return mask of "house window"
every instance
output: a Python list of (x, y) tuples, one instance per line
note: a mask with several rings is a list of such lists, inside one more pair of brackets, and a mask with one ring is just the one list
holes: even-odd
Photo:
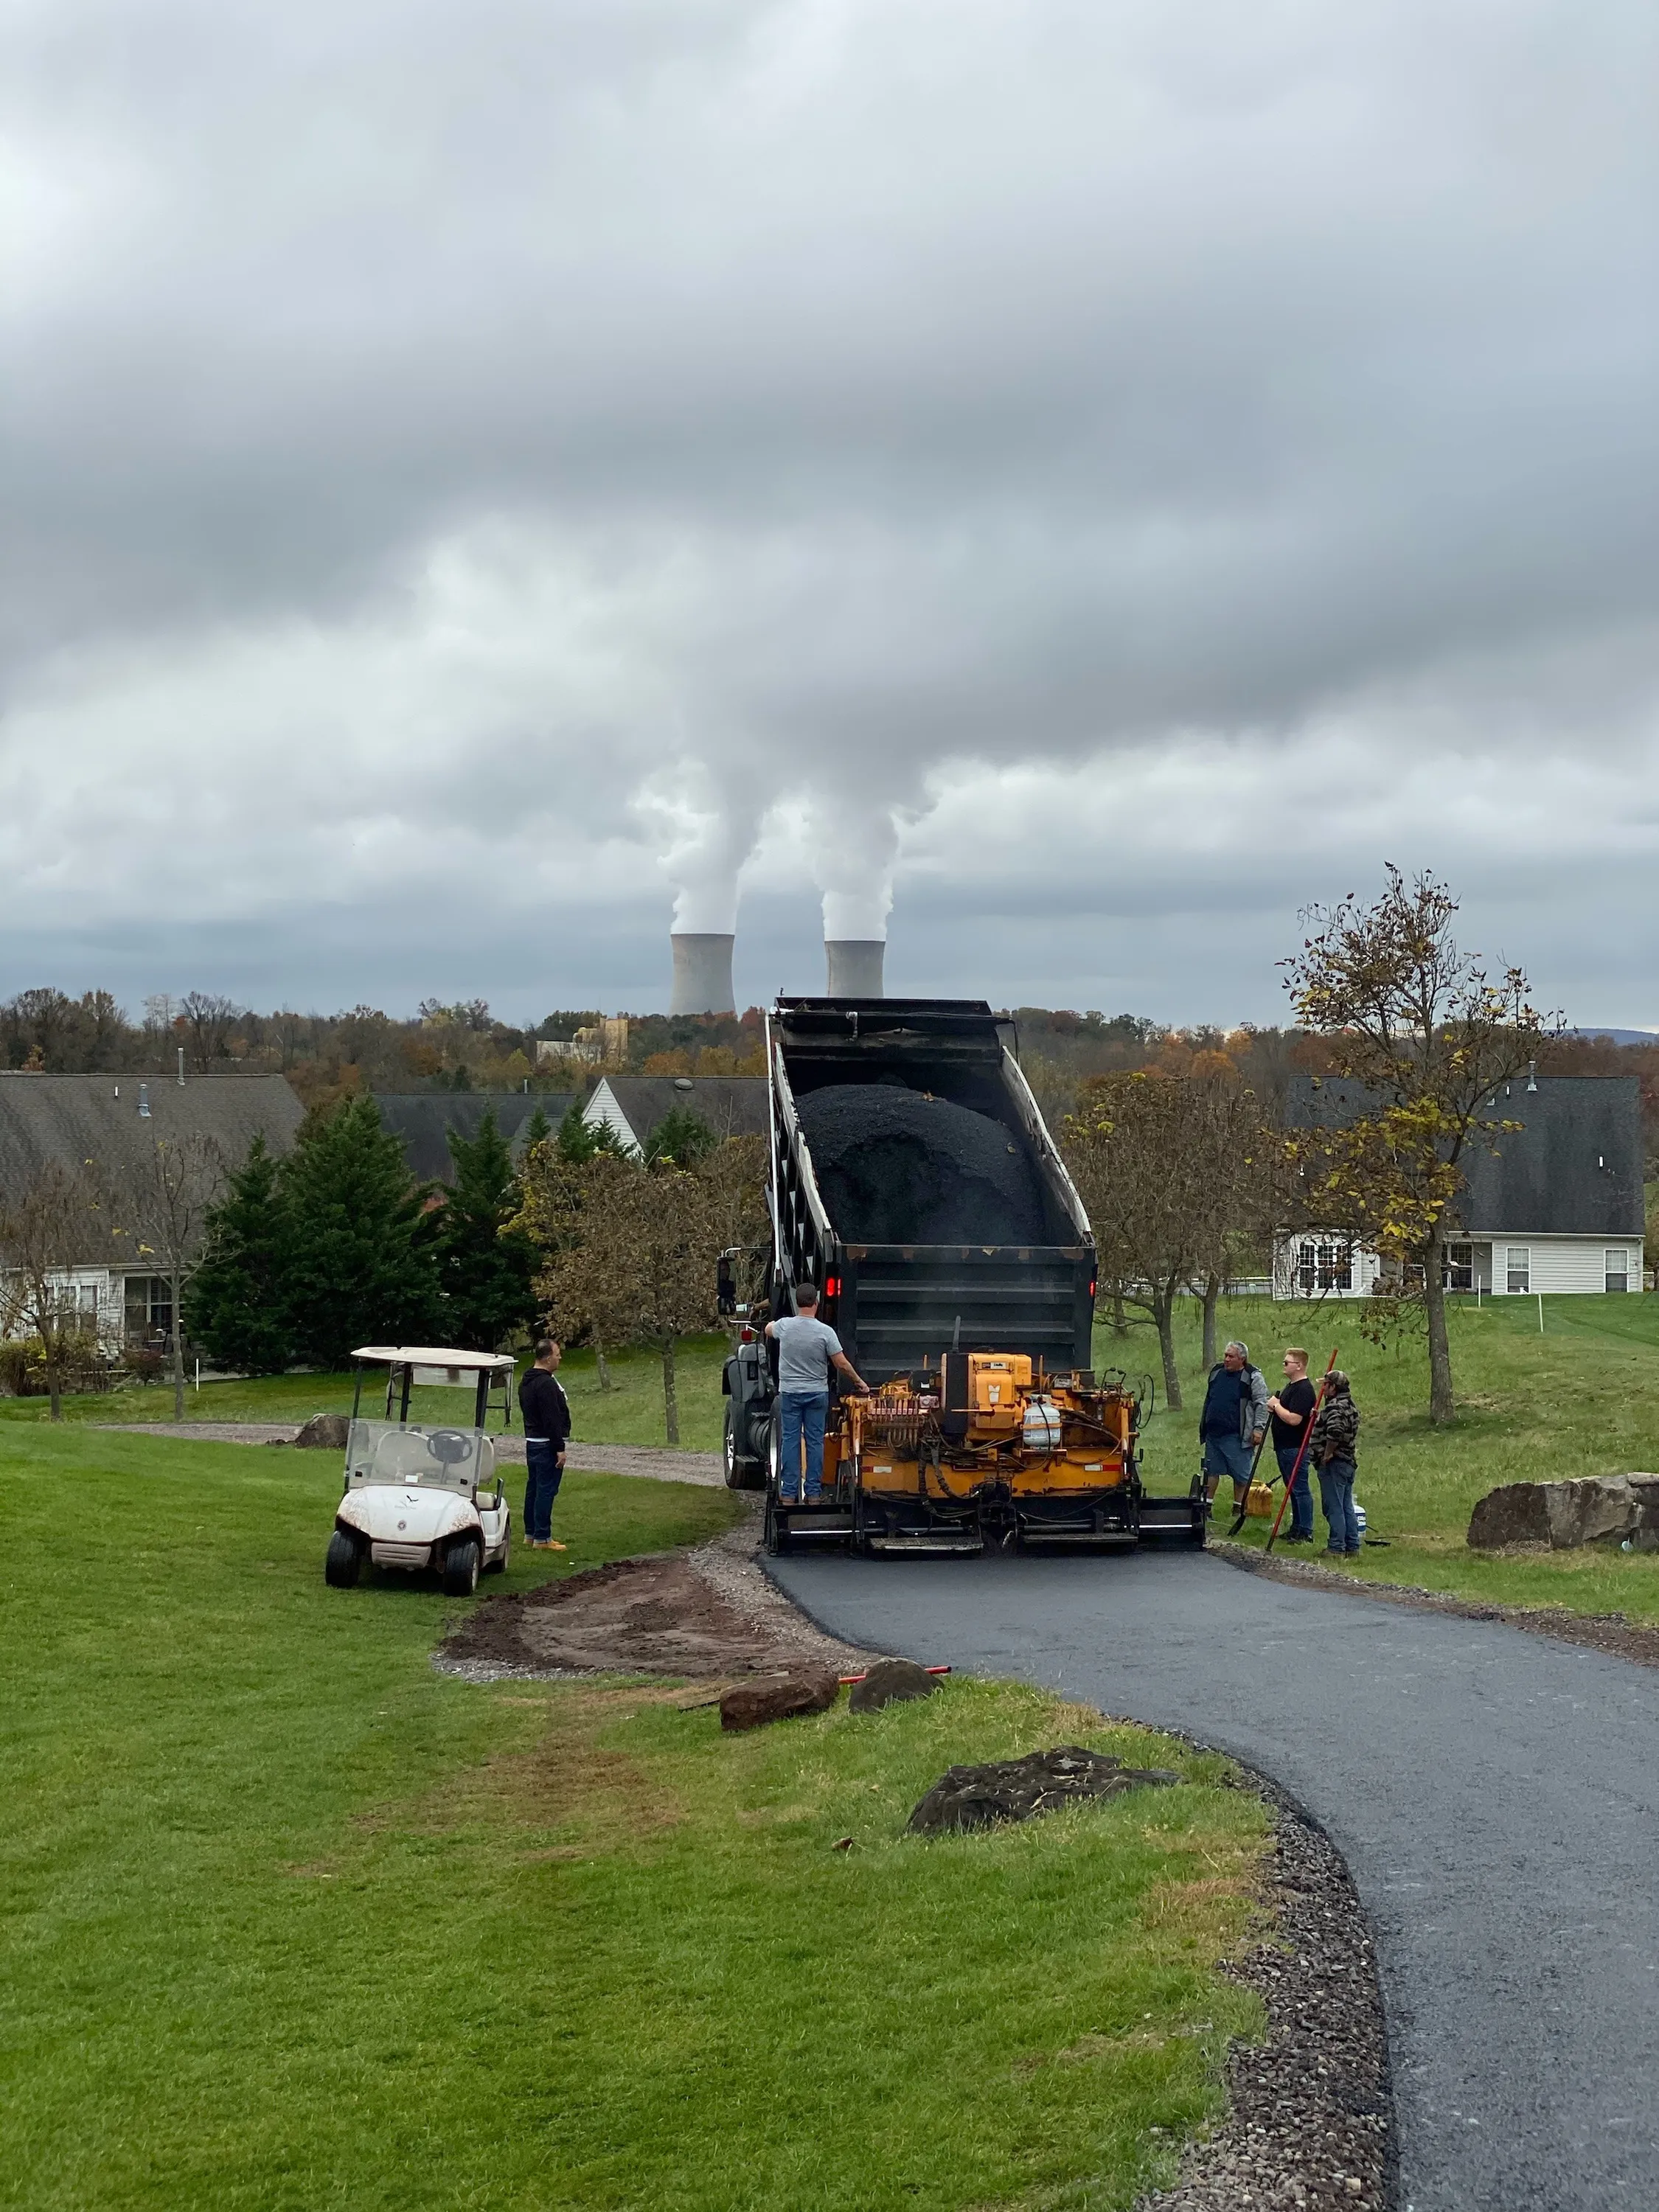
[(1322, 1293), (1350, 1291), (1352, 1280), (1352, 1247), (1346, 1243), (1304, 1241), (1297, 1249), (1297, 1285), (1301, 1295), (1310, 1297)]
[(173, 1325), (170, 1287), (167, 1278), (129, 1276), (125, 1283), (125, 1333), (129, 1342), (161, 1346), (170, 1342)]
[(1626, 1292), (1629, 1288), (1630, 1255), (1627, 1249), (1608, 1249), (1605, 1251), (1605, 1289), (1607, 1292)]
[(1530, 1289), (1530, 1248), (1507, 1248), (1507, 1290), (1510, 1294), (1527, 1294)]
[(1452, 1243), (1447, 1247), (1445, 1287), (1453, 1291), (1469, 1291), (1474, 1288), (1473, 1248), (1470, 1243)]

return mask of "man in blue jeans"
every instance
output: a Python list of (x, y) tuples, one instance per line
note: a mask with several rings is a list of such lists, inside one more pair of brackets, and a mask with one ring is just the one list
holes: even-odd
[(847, 1376), (854, 1392), (866, 1393), (868, 1388), (853, 1368), (834, 1329), (817, 1318), (817, 1293), (814, 1285), (803, 1282), (793, 1288), (794, 1315), (766, 1324), (765, 1334), (779, 1346), (778, 1376), (781, 1435), (779, 1502), (791, 1506), (800, 1502), (803, 1439), (805, 1451), (805, 1503), (815, 1504), (821, 1498), (824, 1442), (831, 1367)]
[(555, 1375), (562, 1354), (558, 1342), (544, 1338), (535, 1345), (533, 1364), (521, 1380), (519, 1395), (525, 1435), (527, 1477), (525, 1503), (525, 1536), (528, 1548), (567, 1549), (550, 1536), (550, 1515), (561, 1483), (571, 1420), (568, 1401)]
[(1349, 1377), (1340, 1370), (1333, 1370), (1327, 1378), (1323, 1401), (1314, 1425), (1310, 1448), (1319, 1473), (1322, 1508), (1328, 1528), (1328, 1553), (1356, 1556), (1362, 1547), (1353, 1495), (1357, 1468), (1357, 1443), (1360, 1417), (1352, 1396)]
[(1272, 1439), (1281, 1476), (1291, 1487), (1291, 1526), (1284, 1540), (1293, 1543), (1312, 1542), (1315, 1534), (1311, 1486), (1312, 1456), (1307, 1446), (1307, 1423), (1316, 1407), (1318, 1394), (1308, 1377), (1308, 1353), (1301, 1347), (1288, 1347), (1282, 1361), (1286, 1380), (1280, 1392), (1267, 1397)]

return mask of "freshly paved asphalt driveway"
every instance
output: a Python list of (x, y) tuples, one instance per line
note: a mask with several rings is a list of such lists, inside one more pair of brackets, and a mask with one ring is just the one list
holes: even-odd
[(858, 1560), (824, 1556), (770, 1562), (780, 1583), (825, 1626), (853, 1641), (935, 1663), (1044, 1681), (1117, 1714), (1187, 1731), (1273, 1776), (1320, 1820), (1345, 1855), (1377, 1936), (1399, 2110), (1403, 2204), (1433, 2212), (1576, 2212), (1581, 2208), (1659, 2208), (1659, 1673), (1512, 1629), (1277, 1583), (1198, 1554), (1151, 1552), (1132, 1556)]

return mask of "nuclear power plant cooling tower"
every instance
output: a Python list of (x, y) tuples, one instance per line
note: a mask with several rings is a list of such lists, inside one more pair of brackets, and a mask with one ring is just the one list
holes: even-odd
[(672, 983), (670, 1013), (676, 1014), (735, 1012), (732, 978), (733, 935), (711, 933), (672, 933)]
[(828, 973), (827, 991), (830, 997), (878, 999), (884, 996), (883, 967), (884, 939), (825, 939)]

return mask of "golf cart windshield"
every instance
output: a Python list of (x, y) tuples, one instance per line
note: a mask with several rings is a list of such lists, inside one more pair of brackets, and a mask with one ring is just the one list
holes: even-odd
[(439, 1425), (402, 1424), (359, 1417), (350, 1424), (347, 1457), (348, 1486), (381, 1484), (446, 1489), (470, 1496), (477, 1486), (489, 1487), (495, 1479), (495, 1452), (490, 1440), (476, 1430)]

